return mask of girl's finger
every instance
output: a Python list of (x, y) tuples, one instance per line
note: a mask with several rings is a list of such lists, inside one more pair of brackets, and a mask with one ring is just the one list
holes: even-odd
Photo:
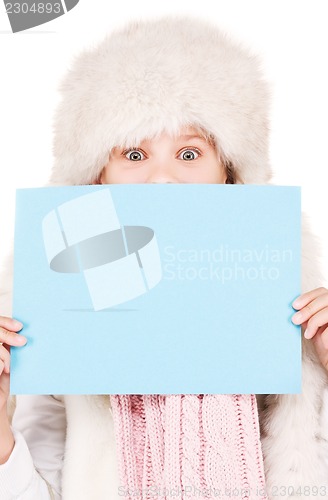
[(328, 326), (321, 334), (321, 339), (323, 347), (328, 351)]
[(0, 317), (0, 327), (10, 331), (15, 331), (15, 332), (19, 331), (23, 328), (23, 324), (15, 319), (9, 317), (1, 316)]
[(321, 310), (328, 306), (328, 292), (319, 296), (304, 306), (296, 313), (292, 316), (292, 320), (294, 324), (300, 324), (307, 320), (312, 316)]
[(6, 343), (4, 344), (15, 346), (20, 345), (24, 345), (27, 341), (26, 337), (23, 336), (14, 332), (9, 331), (4, 329), (5, 328), (0, 328), (0, 343)]
[(6, 372), (9, 373), (10, 367), (10, 354), (8, 350), (3, 346), (0, 346), (0, 360), (4, 363)]
[(316, 333), (319, 327), (321, 327), (325, 325), (328, 325), (328, 307), (325, 308), (318, 312), (308, 320), (307, 328), (306, 329), (304, 333), (304, 337), (308, 339), (311, 339)]
[(315, 347), (316, 349), (317, 354), (320, 360), (324, 367), (328, 370), (328, 327), (325, 326), (320, 328), (319, 329), (316, 334), (311, 341)]
[(320, 287), (305, 293), (303, 294), (302, 294), (293, 301), (292, 306), (295, 309), (300, 309), (306, 305), (311, 301), (323, 294), (328, 293), (327, 289), (323, 287)]

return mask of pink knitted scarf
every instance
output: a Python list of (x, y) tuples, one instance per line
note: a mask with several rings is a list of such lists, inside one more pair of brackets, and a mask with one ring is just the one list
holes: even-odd
[(126, 499), (172, 499), (197, 498), (216, 499), (230, 496), (237, 499), (266, 499), (263, 463), (260, 441), (256, 399), (254, 395), (204, 395), (110, 395), (113, 414), (118, 460), (120, 485), (119, 494)]

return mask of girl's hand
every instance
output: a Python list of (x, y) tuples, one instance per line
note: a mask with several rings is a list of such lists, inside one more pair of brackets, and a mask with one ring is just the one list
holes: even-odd
[(25, 345), (27, 341), (26, 337), (17, 334), (16, 332), (20, 331), (23, 327), (21, 323), (11, 318), (0, 316), (0, 411), (5, 409), (9, 395), (10, 367), (10, 346), (21, 346)]
[(294, 324), (304, 326), (304, 337), (307, 339), (312, 339), (314, 345), (320, 361), (328, 372), (328, 289), (321, 287), (300, 295), (292, 304), (293, 308), (299, 311), (293, 315), (292, 320)]

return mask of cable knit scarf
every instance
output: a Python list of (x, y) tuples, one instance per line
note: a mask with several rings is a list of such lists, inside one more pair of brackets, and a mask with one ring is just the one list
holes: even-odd
[(119, 493), (122, 497), (130, 499), (145, 499), (217, 498), (232, 497), (238, 499), (266, 499), (262, 456), (260, 441), (256, 399), (254, 395), (208, 395), (111, 395), (111, 399), (116, 441), (120, 484)]

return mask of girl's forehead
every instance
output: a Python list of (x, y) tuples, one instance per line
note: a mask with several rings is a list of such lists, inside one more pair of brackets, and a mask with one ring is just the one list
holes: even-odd
[(176, 135), (176, 138), (184, 138), (197, 137), (204, 138), (205, 136), (205, 130), (203, 130), (199, 127), (191, 125), (181, 126), (180, 128)]
[(199, 128), (195, 126), (189, 125), (191, 126), (183, 126), (174, 134), (164, 130), (158, 133), (152, 137), (147, 137), (142, 139), (141, 142), (152, 142), (162, 138), (166, 138), (172, 140), (178, 141), (183, 140), (181, 141), (186, 141), (197, 138), (206, 142), (206, 133)]
[(200, 132), (198, 127), (191, 125), (187, 125), (180, 127), (178, 134), (180, 135), (190, 135), (190, 134), (194, 135), (198, 135)]
[(171, 134), (165, 131), (160, 133), (154, 137), (150, 138), (146, 138), (141, 141), (144, 142), (155, 142), (156, 140), (165, 138), (171, 141), (187, 141), (191, 139), (195, 139), (205, 140), (204, 136), (199, 132), (196, 130), (191, 130), (185, 131), (180, 130), (177, 134)]
[(214, 137), (204, 128), (198, 125), (184, 125), (175, 131), (165, 130), (165, 129), (157, 131), (155, 134), (150, 136), (140, 137), (136, 140), (124, 141), (124, 143), (119, 144), (112, 148), (112, 152), (127, 148), (148, 147), (171, 143), (177, 143), (180, 148), (182, 143), (196, 140), (202, 142), (204, 147), (215, 147)]

